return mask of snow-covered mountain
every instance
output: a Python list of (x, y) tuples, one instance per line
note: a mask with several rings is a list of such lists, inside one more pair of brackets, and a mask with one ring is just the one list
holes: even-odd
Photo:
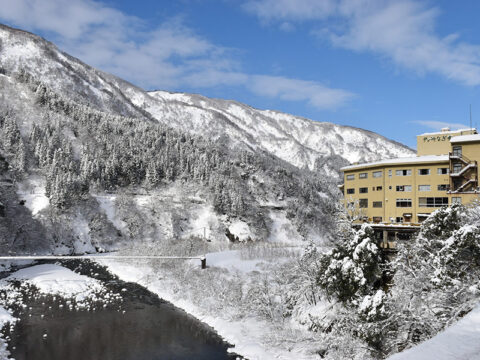
[[(225, 134), (229, 135), (232, 140), (254, 148), (260, 148), (270, 152), (296, 166), (314, 169), (316, 162), (323, 158), (335, 156), (343, 158), (349, 162), (370, 161), (379, 158), (389, 158), (412, 155), (412, 150), (401, 144), (392, 141), (372, 132), (347, 126), (342, 126), (327, 122), (314, 121), (304, 118), (272, 110), (259, 110), (238, 102), (228, 100), (212, 99), (199, 95), (155, 91), (150, 93), (154, 98), (162, 100), (171, 108), (176, 108), (178, 112), (183, 111), (186, 115), (181, 117), (182, 121), (176, 121), (176, 126), (185, 130), (192, 129), (197, 133), (208, 135), (212, 132), (218, 136)], [(165, 112), (161, 106), (146, 102), (139, 102), (135, 103), (150, 112), (156, 119), (161, 119)]]
[(23, 70), (37, 78), (54, 90), (76, 100), (116, 114), (153, 119), (178, 129), (217, 140), (228, 137), (228, 142), (254, 151), (260, 149), (265, 150), (295, 166), (313, 169), (327, 165), (325, 170), (335, 170), (349, 162), (370, 161), (379, 159), (413, 155), (414, 151), (403, 145), (372, 132), (356, 128), (311, 120), (271, 110), (258, 110), (247, 105), (233, 101), (212, 99), (199, 95), (159, 91), (147, 92), (123, 80), (95, 69), (62, 52), (53, 44), (35, 35), (0, 25), (0, 63), (2, 68), (10, 73)]
[[(338, 169), (350, 162), (414, 154), (409, 148), (368, 131), (324, 122), (318, 122), (273, 111), (262, 111), (234, 101), (210, 99), (199, 95), (175, 94), (160, 91), (148, 92), (112, 75), (100, 71), (61, 51), (53, 44), (33, 34), (0, 25), (0, 154), (7, 164), (0, 172), (0, 178), (17, 184), (0, 193), (0, 204), (6, 217), (0, 217), (0, 244), (18, 244), (17, 249), (30, 249), (36, 238), (48, 239), (53, 251), (93, 251), (100, 247), (111, 247), (121, 241), (142, 239), (156, 241), (202, 234), (223, 241), (247, 240), (296, 241), (303, 239), (321, 240), (333, 223), (337, 197)], [(16, 214), (27, 216), (24, 205), (30, 210), (32, 235), (27, 237), (24, 224)]]

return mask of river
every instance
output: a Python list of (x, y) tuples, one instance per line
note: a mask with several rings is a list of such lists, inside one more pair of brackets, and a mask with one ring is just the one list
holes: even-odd
[(25, 308), (14, 315), (20, 319), (16, 324), (11, 334), (8, 328), (4, 330), (5, 336), (10, 336), (9, 349), (15, 360), (143, 360), (166, 359), (178, 360), (182, 359), (211, 360), (236, 359), (237, 355), (226, 352), (230, 345), (226, 343), (211, 328), (135, 283), (126, 283), (115, 278), (98, 265), (90, 262), (82, 263), (72, 261), (62, 264), (84, 274), (92, 273), (93, 266), (96, 276), (110, 289), (122, 294), (123, 300), (121, 304), (110, 304), (105, 309), (101, 306), (94, 311), (80, 310), (70, 310), (63, 299), (51, 296), (28, 299)]

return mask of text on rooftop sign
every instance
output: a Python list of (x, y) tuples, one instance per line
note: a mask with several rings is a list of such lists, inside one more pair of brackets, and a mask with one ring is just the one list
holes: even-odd
[(440, 135), (438, 136), (427, 136), (423, 138), (423, 141), (426, 142), (438, 142), (450, 140), (452, 136), (450, 135), (446, 135), (440, 136)]

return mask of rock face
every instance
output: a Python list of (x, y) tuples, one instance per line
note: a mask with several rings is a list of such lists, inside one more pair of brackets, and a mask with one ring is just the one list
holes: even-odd
[[(318, 122), (278, 112), (259, 110), (234, 101), (211, 99), (202, 96), (159, 91), (147, 92), (121, 79), (93, 68), (62, 52), (53, 44), (30, 33), (0, 25), (0, 154), (1, 190), (0, 227), (8, 229), (1, 250), (29, 251), (38, 248), (59, 252), (83, 252), (118, 247), (128, 242), (140, 240), (165, 243), (171, 240), (205, 236), (217, 241), (277, 240), (292, 241), (308, 240), (322, 241), (331, 226), (337, 200), (338, 169), (351, 162), (412, 155), (411, 149), (369, 131), (323, 122)], [(23, 227), (12, 218), (20, 216), (30, 217)]]

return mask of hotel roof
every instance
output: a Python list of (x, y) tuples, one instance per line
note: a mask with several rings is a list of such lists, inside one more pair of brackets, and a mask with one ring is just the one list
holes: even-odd
[(400, 158), (388, 159), (375, 162), (366, 163), (360, 164), (356, 164), (343, 167), (339, 170), (345, 171), (357, 169), (368, 168), (390, 165), (410, 165), (426, 163), (430, 163), (449, 162), (449, 155), (425, 155), (425, 156), (421, 156)]
[(470, 135), (467, 135), (457, 136), (450, 139), (450, 143), (454, 143), (475, 142), (480, 141), (480, 134), (474, 134)]
[(428, 133), (424, 133), (416, 136), (434, 135), (445, 134), (450, 134), (464, 132), (475, 131), (476, 133), (476, 129), (474, 128), (466, 128), (462, 129), (455, 130), (441, 131)]

